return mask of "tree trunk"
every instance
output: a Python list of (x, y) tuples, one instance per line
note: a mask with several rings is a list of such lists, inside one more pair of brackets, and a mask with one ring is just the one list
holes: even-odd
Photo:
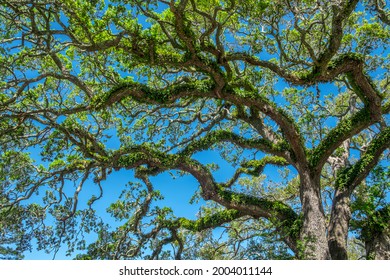
[[(351, 216), (350, 203), (350, 191), (347, 189), (336, 188), (333, 200), (330, 220), (328, 230), (328, 244), (332, 260), (344, 260), (348, 259), (347, 249), (348, 229)], [(343, 153), (339, 156), (333, 157), (332, 155), (328, 160), (331, 165), (333, 171), (333, 175), (336, 179), (339, 170), (349, 165), (350, 149), (350, 138), (342, 143)], [(350, 101), (350, 109), (353, 114), (356, 110), (356, 99), (352, 94)]]
[(345, 190), (336, 189), (333, 201), (330, 221), (329, 225), (328, 238), (328, 243), (330, 252), (332, 259), (337, 260), (343, 260), (348, 259), (347, 250), (347, 243), (349, 222), (351, 217), (349, 192)]
[(303, 259), (315, 259), (319, 260), (330, 259), (330, 256), (326, 234), (327, 230), (325, 221), (325, 217), (322, 204), (320, 190), (320, 181), (319, 176), (314, 177), (307, 174), (301, 174), (301, 198), (303, 214), (303, 224), (300, 238), (302, 246), (301, 250)]
[(371, 239), (365, 241), (366, 253), (367, 259), (384, 260), (390, 260), (390, 230), (388, 229), (377, 235)]
[(377, 210), (373, 215), (367, 218), (365, 229), (364, 227), (362, 231), (362, 235), (365, 242), (366, 252), (366, 259), (385, 260), (390, 260), (390, 206)]

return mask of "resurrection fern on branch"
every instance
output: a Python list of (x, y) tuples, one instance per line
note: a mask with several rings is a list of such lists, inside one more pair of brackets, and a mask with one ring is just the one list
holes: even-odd
[[(390, 35), (388, 1), (370, 0), (325, 1), (209, 0), (90, 0), (0, 0), (0, 149), (0, 258), (21, 259), (27, 251), (43, 250), (55, 257), (62, 246), (70, 257), (80, 259), (344, 259), (352, 258), (388, 259), (390, 255), (389, 184), (388, 167), (390, 141), (389, 114), (390, 54), (388, 50)], [(178, 199), (178, 192), (188, 193), (189, 201)], [(191, 217), (177, 209), (195, 209)]]

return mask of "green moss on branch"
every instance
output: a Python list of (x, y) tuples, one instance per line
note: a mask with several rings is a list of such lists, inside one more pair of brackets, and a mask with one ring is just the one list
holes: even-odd
[(288, 164), (287, 160), (281, 157), (273, 156), (267, 156), (259, 160), (252, 160), (245, 162), (242, 166), (242, 172), (251, 175), (255, 176), (259, 176), (259, 175), (267, 164), (270, 164), (278, 166), (283, 166), (288, 165)]
[(172, 221), (162, 221), (161, 223), (163, 227), (174, 228), (181, 228), (196, 232), (199, 232), (203, 230), (216, 227), (226, 223), (231, 222), (238, 218), (244, 216), (240, 211), (233, 209), (226, 209), (214, 214), (208, 215), (202, 217), (197, 220), (191, 220), (184, 218), (180, 218), (176, 220)]
[(316, 169), (321, 167), (325, 162), (327, 158), (332, 154), (334, 150), (340, 146), (343, 141), (347, 139), (351, 136), (365, 127), (370, 124), (371, 120), (370, 115), (368, 108), (364, 108), (349, 118), (343, 120), (333, 129), (332, 129), (319, 145), (311, 151), (309, 158), (309, 162), (311, 167)]
[(359, 184), (361, 180), (365, 177), (378, 161), (381, 155), (385, 149), (390, 147), (390, 126), (377, 135), (379, 136), (372, 140), (365, 153), (355, 164), (349, 167), (343, 169), (338, 173), (336, 181), (336, 188), (347, 188), (352, 189)]
[(208, 80), (202, 80), (200, 81), (189, 81), (185, 83), (172, 85), (165, 88), (158, 89), (152, 88), (144, 84), (133, 82), (133, 81), (120, 83), (109, 91), (95, 96), (91, 102), (91, 107), (95, 109), (100, 109), (114, 104), (128, 97), (130, 97), (141, 103), (150, 103), (165, 104), (174, 102), (178, 98), (186, 96), (190, 96), (196, 93), (200, 93), (201, 92), (206, 93), (213, 90), (214, 86), (214, 83)]
[(214, 131), (209, 133), (204, 137), (194, 141), (183, 150), (180, 154), (183, 155), (190, 155), (195, 152), (204, 150), (209, 148), (216, 144), (223, 142), (230, 142), (235, 144), (243, 148), (252, 148), (261, 150), (267, 152), (280, 153), (286, 150), (286, 146), (285, 142), (275, 144), (267, 140), (263, 139), (246, 139), (230, 131), (222, 130)]

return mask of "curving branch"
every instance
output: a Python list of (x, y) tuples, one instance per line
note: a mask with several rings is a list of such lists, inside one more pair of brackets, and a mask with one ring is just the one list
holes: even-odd
[(180, 218), (173, 220), (164, 220), (160, 222), (161, 226), (164, 227), (176, 229), (184, 229), (196, 232), (199, 232), (207, 229), (214, 228), (233, 221), (237, 219), (246, 215), (246, 214), (234, 209), (225, 209), (213, 214), (207, 215), (196, 220), (192, 220), (185, 218)]
[(387, 8), (386, 10), (386, 0), (373, 0), (369, 1), (374, 3), (373, 4), (369, 3), (374, 6), (374, 9), (378, 14), (379, 19), (384, 23), (388, 25), (390, 25), (390, 14), (388, 10)]
[[(315, 170), (319, 171), (331, 155), (343, 142), (367, 128), (372, 125), (378, 122), (371, 117), (370, 111), (366, 106), (360, 110), (351, 116), (339, 122), (326, 136), (320, 143), (319, 145), (312, 150), (309, 158), (310, 162), (310, 166)], [(386, 114), (390, 112), (390, 107), (388, 103), (381, 108), (381, 114)]]
[[(179, 99), (189, 97), (222, 99), (238, 106), (246, 105), (250, 108), (254, 108), (269, 116), (279, 125), (284, 133), (294, 155), (289, 155), (293, 161), (299, 161), (303, 162), (302, 169), (307, 163), (306, 153), (302, 136), (291, 117), (288, 114), (264, 97), (254, 92), (249, 92), (242, 94), (236, 94), (233, 89), (227, 89), (221, 93), (219, 98), (214, 91), (214, 85), (207, 80), (197, 82), (174, 85), (158, 90), (152, 89), (144, 85), (133, 82), (129, 83), (125, 83), (102, 95), (95, 98), (92, 106), (99, 109), (109, 106), (121, 101), (125, 98), (130, 97), (139, 102), (150, 104), (171, 104)], [(278, 151), (277, 155), (282, 155)], [(283, 142), (279, 145), (285, 145)], [(285, 153), (283, 156), (288, 157)]]
[[(249, 215), (255, 218), (262, 217), (268, 219), (278, 228), (286, 239), (287, 244), (294, 250), (296, 249), (296, 240), (300, 229), (299, 224), (299, 217), (288, 205), (281, 202), (251, 196), (226, 190), (224, 185), (217, 184), (212, 175), (208, 169), (196, 160), (190, 159), (182, 155), (173, 155), (160, 152), (147, 145), (137, 145), (118, 154), (113, 156), (113, 163), (116, 169), (125, 168), (136, 168), (142, 165), (148, 165), (148, 174), (154, 175), (154, 174), (169, 170), (179, 170), (187, 172), (196, 178), (200, 185), (202, 191), (201, 194), (205, 200), (212, 200), (229, 209), (237, 210), (244, 215)], [(268, 161), (273, 162), (272, 157)], [(294, 233), (290, 230), (294, 228)], [(260, 162), (252, 162), (254, 164)]]
[(276, 144), (268, 140), (262, 139), (248, 139), (240, 136), (230, 131), (222, 130), (218, 130), (216, 131), (212, 131), (202, 138), (193, 141), (182, 150), (179, 154), (186, 155), (191, 155), (196, 152), (208, 149), (213, 145), (223, 142), (229, 142), (234, 144), (242, 148), (252, 149), (256, 149), (285, 158), (286, 160), (291, 161), (288, 150), (286, 148), (284, 143)]
[(384, 151), (390, 147), (390, 127), (387, 127), (376, 136), (367, 147), (366, 151), (356, 163), (349, 167), (347, 167), (340, 171), (336, 179), (336, 188), (346, 189), (350, 193), (357, 187), (368, 174), (371, 170), (378, 162)]
[(360, 0), (347, 0), (340, 3), (332, 3), (332, 9), (333, 13), (331, 31), (328, 41), (328, 45), (327, 49), (320, 54), (318, 60), (317, 64), (319, 68), (319, 73), (323, 73), (327, 70), (327, 66), (330, 61), (338, 51), (340, 47), (343, 36), (343, 28), (344, 22), (350, 15), (354, 10), (359, 1)]
[(310, 157), (310, 165), (315, 171), (320, 171), (327, 160), (338, 147), (346, 140), (357, 134), (371, 125), (376, 122), (370, 118), (369, 110), (365, 107), (357, 112), (351, 116), (339, 122), (326, 136), (311, 152)]
[(222, 187), (220, 187), (216, 197), (212, 198), (213, 200), (229, 209), (235, 209), (243, 212), (253, 217), (258, 218), (262, 217), (271, 221), (280, 233), (288, 246), (297, 254), (298, 252), (298, 239), (301, 229), (301, 219), (290, 206), (280, 201), (277, 201), (254, 197), (240, 193), (233, 192)]
[(260, 176), (260, 175), (263, 171), (266, 165), (285, 166), (289, 165), (288, 161), (285, 158), (276, 156), (267, 156), (259, 160), (250, 160), (246, 162), (243, 163), (240, 168), (238, 168), (232, 178), (226, 183), (224, 185), (225, 188), (230, 188), (238, 179), (242, 174), (247, 174), (255, 177)]

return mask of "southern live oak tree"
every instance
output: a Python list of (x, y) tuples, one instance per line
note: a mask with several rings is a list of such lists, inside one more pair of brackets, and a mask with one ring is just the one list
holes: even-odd
[[(344, 259), (360, 254), (360, 249), (353, 249), (353, 241), (364, 245), (363, 258), (388, 259), (390, 254), (388, 149), (390, 145), (389, 58), (390, 21), (389, 6), (385, 0), (275, 0), (179, 0), (110, 0), (0, 0), (0, 7), (0, 89), (0, 253), (3, 258), (19, 258), (35, 244), (40, 249), (57, 251), (61, 244), (67, 245), (70, 254), (76, 250), (86, 250), (76, 258), (124, 259), (129, 258), (261, 258)], [(199, 186), (192, 200), (201, 204), (196, 221), (172, 211), (164, 202), (155, 178), (164, 173), (194, 178)], [(117, 174), (127, 174), (129, 182), (118, 201), (106, 202), (105, 196), (122, 185), (109, 185), (104, 183)], [(107, 209), (113, 218), (99, 218), (99, 208)], [(84, 239), (88, 233), (97, 239), (88, 245)], [(215, 162), (202, 156), (208, 151), (217, 158)], [(223, 231), (221, 240), (216, 235), (216, 227)]]

